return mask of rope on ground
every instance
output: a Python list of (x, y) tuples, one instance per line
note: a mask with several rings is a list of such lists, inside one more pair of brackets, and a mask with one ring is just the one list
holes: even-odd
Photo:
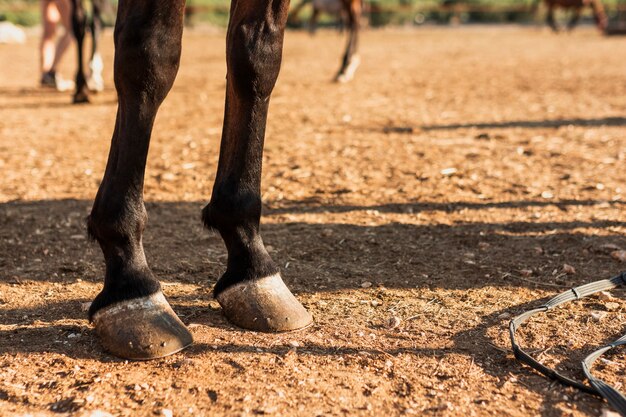
[(610, 279), (601, 280), (570, 289), (556, 296), (538, 308), (522, 313), (510, 321), (509, 329), (512, 347), (516, 359), (534, 369), (542, 374), (567, 386), (574, 387), (584, 392), (604, 398), (621, 416), (626, 417), (626, 398), (620, 391), (592, 375), (591, 370), (594, 362), (606, 352), (617, 346), (626, 345), (626, 335), (588, 355), (582, 362), (583, 371), (590, 385), (570, 378), (542, 364), (521, 348), (517, 342), (516, 335), (518, 328), (530, 318), (540, 313), (546, 312), (558, 306), (567, 302), (580, 299), (599, 292), (609, 290), (621, 286), (626, 286), (626, 271)]

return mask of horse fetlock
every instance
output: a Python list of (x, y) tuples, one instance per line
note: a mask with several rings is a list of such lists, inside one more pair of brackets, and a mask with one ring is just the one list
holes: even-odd
[(202, 218), (206, 227), (217, 230), (221, 232), (225, 232), (236, 229), (248, 229), (252, 232), (257, 230), (261, 214), (262, 204), (260, 196), (258, 194), (250, 192), (241, 192), (230, 186), (216, 186), (214, 190), (210, 203), (203, 209)]
[(89, 236), (93, 239), (101, 243), (112, 242), (123, 242), (140, 243), (144, 228), (147, 222), (147, 213), (143, 204), (133, 207), (114, 207), (107, 205), (103, 208), (96, 202), (93, 209), (87, 219), (87, 228)]

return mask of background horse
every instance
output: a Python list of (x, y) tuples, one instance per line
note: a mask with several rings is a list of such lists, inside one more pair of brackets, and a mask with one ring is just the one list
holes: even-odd
[(567, 27), (570, 31), (578, 24), (583, 7), (590, 7), (592, 10), (596, 24), (601, 31), (606, 30), (608, 23), (608, 19), (603, 5), (601, 0), (544, 0), (548, 9), (547, 18), (548, 25), (556, 32), (558, 32), (559, 28), (556, 22), (554, 14), (556, 9), (560, 7), (572, 11), (572, 15), (568, 23)]

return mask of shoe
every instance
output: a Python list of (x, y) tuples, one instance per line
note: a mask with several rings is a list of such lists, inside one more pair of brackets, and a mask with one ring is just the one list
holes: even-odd
[(41, 86), (48, 88), (53, 88), (60, 92), (68, 91), (74, 89), (75, 84), (73, 81), (64, 79), (53, 71), (50, 71), (43, 74), (41, 80)]

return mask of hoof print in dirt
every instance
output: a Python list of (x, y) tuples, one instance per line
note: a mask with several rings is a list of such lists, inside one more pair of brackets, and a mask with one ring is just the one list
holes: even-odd
[(150, 296), (121, 302), (100, 310), (94, 314), (93, 321), (95, 329), (104, 348), (114, 355), (125, 359), (138, 360), (146, 360), (159, 358), (176, 353), (191, 345), (193, 341), (192, 335), (172, 309), (163, 294), (159, 292)]
[(312, 324), (313, 320), (311, 315), (294, 296), (281, 279), (280, 275), (276, 275), (252, 281), (246, 281), (232, 286), (219, 293), (216, 298), (222, 307), (226, 317), (232, 324), (245, 329), (262, 332), (284, 332), (304, 329)]

